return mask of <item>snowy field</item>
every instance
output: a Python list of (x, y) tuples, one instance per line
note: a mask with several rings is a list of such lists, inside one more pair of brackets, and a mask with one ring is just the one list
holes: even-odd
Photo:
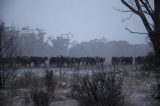
[[(125, 106), (160, 106), (160, 103), (151, 96), (155, 93), (156, 85), (156, 78), (155, 80), (156, 75), (154, 72), (150, 71), (143, 71), (139, 67), (137, 71), (136, 68), (137, 67), (128, 65), (128, 66), (123, 65), (114, 67), (110, 65), (103, 66), (103, 70), (105, 70), (109, 72), (116, 72), (121, 75), (124, 79), (123, 86), (123, 92), (124, 96)], [(48, 68), (48, 69), (53, 71), (55, 76), (57, 77), (57, 86), (55, 92), (55, 96), (54, 101), (50, 102), (50, 106), (78, 106), (78, 102), (70, 97), (70, 85), (71, 77), (74, 73), (83, 74), (88, 74), (93, 72), (93, 70), (96, 71), (102, 70), (102, 67), (98, 67), (94, 66), (96, 67), (88, 67), (60, 68)], [(9, 100), (13, 102), (8, 102), (8, 106), (12, 105), (13, 106), (33, 106), (32, 100), (28, 100), (31, 101), (27, 104), (24, 103), (27, 96), (28, 89), (17, 89), (19, 90), (14, 90), (9, 92), (16, 92), (12, 98)], [(21, 68), (17, 70), (17, 74), (18, 78), (23, 76), (25, 72), (30, 72), (39, 77), (44, 77), (46, 68)], [(10, 96), (10, 93), (6, 94)]]

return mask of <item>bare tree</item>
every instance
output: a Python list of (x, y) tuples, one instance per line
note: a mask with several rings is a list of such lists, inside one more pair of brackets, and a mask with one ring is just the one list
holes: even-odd
[[(6, 62), (12, 61), (11, 58), (12, 57), (16, 54), (16, 49), (17, 45), (16, 44), (16, 33), (17, 33), (15, 29), (13, 28), (15, 27), (6, 27), (4, 23), (1, 22), (0, 25), (0, 89), (5, 89), (5, 86), (7, 82), (11, 77), (13, 74), (13, 65), (4, 65), (4, 62)], [(6, 58), (7, 58), (7, 59), (3, 59)], [(8, 59), (8, 61), (6, 60)]]
[(150, 39), (151, 42), (153, 46), (154, 52), (156, 57), (160, 60), (160, 0), (121, 0), (121, 2), (130, 10), (124, 11), (121, 12), (132, 12), (134, 14), (138, 15), (141, 19), (147, 32), (148, 33), (144, 33), (134, 32), (132, 31), (127, 28), (128, 31), (132, 33), (145, 34), (147, 34)]

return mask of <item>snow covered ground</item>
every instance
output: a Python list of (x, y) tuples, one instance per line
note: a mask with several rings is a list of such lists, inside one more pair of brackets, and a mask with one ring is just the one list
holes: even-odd
[[(156, 82), (155, 75), (156, 75), (154, 72), (150, 71), (136, 70), (135, 66), (116, 66), (115, 68), (108, 65), (104, 67), (105, 70), (112, 71), (118, 70), (118, 72), (119, 74), (120, 72), (124, 79), (123, 92), (125, 96), (124, 98), (125, 100), (125, 106), (160, 106), (160, 103), (152, 97), (155, 91)], [(69, 97), (70, 90), (70, 85), (69, 87), (70, 82), (69, 82), (72, 75), (72, 74), (76, 73), (83, 74), (90, 73), (94, 70), (98, 70), (101, 68), (97, 67), (83, 67), (79, 68), (51, 68), (56, 76), (58, 76), (58, 82), (57, 87), (55, 91), (55, 95), (54, 102), (53, 100), (50, 104), (50, 106), (78, 106), (78, 105), (77, 101)], [(24, 103), (24, 97), (26, 97), (26, 93), (24, 92), (28, 92), (27, 89), (18, 89), (16, 92), (18, 93), (12, 98), (9, 99), (12, 101), (12, 106), (32, 106), (33, 104), (34, 103), (30, 101), (27, 105), (25, 104)], [(18, 75), (16, 76), (20, 77), (23, 76), (24, 72), (32, 72), (37, 76), (43, 77), (45, 74), (45, 68), (22, 68), (17, 70)], [(60, 73), (60, 69), (61, 71), (61, 78), (59, 77)], [(10, 104), (7, 105), (10, 106)], [(13, 91), (8, 91), (11, 92)]]

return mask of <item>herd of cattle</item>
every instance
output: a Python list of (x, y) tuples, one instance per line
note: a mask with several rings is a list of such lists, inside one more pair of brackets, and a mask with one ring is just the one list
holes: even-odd
[(77, 65), (77, 66), (84, 65), (82, 66), (97, 65), (103, 65), (103, 64), (105, 60), (105, 58), (99, 57), (70, 57), (66, 56), (68, 57), (61, 56), (53, 57), (47, 58), (49, 57), (36, 57), (30, 56), (32, 57), (24, 56), (16, 56), (18, 57), (6, 58), (2, 57), (0, 60), (0, 65), (5, 66), (11, 66), (22, 67), (20, 66), (27, 67), (27, 66), (30, 67), (32, 65), (36, 67), (45, 66), (47, 65), (47, 60), (48, 62), (48, 64), (52, 67), (71, 67)]
[[(65, 67), (80, 66), (84, 66), (99, 65), (103, 65), (105, 61), (105, 58), (99, 57), (67, 57), (61, 56), (53, 57), (47, 58), (49, 57), (36, 57), (20, 56), (16, 56), (18, 57), (7, 58), (1, 57), (0, 61), (0, 65), (5, 66), (11, 66), (22, 67), (20, 66), (27, 67), (27, 66), (30, 67), (32, 65), (36, 67), (45, 66), (47, 61), (48, 61), (48, 64), (52, 67)], [(126, 65), (130, 65), (134, 63), (135, 64), (142, 64), (148, 61), (148, 57), (146, 56), (139, 56), (134, 58), (132, 57), (127, 57), (121, 56), (123, 57), (112, 57), (111, 61), (112, 65), (119, 65), (121, 64)]]
[(113, 64), (111, 65), (119, 65), (119, 64), (123, 65), (127, 65), (128, 64), (129, 65), (134, 64), (138, 65), (139, 64), (151, 64), (149, 63), (153, 62), (153, 57), (149, 56), (138, 56), (134, 58), (132, 57), (127, 57), (121, 56), (123, 57), (112, 57), (111, 63)]

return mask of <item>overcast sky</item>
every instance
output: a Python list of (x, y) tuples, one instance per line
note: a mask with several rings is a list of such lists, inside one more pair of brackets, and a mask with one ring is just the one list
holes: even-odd
[(74, 35), (72, 39), (78, 41), (78, 42), (91, 40), (92, 39), (100, 38), (104, 37), (110, 40), (126, 40), (130, 42), (135, 44), (140, 43), (146, 43), (145, 39), (145, 35), (141, 35), (131, 34), (124, 29), (126, 26), (134, 31), (145, 32), (143, 25), (141, 21), (137, 16), (133, 16), (131, 19), (124, 22), (120, 22), (123, 18), (127, 18), (130, 14), (122, 13), (119, 12), (114, 10), (113, 8), (122, 8), (123, 10), (124, 6), (121, 4), (120, 0), (0, 0), (0, 18), (8, 24), (6, 25), (14, 25), (19, 28), (26, 26), (30, 26), (32, 28), (43, 28), (47, 33), (47, 35), (55, 36), (66, 33), (70, 32)]

